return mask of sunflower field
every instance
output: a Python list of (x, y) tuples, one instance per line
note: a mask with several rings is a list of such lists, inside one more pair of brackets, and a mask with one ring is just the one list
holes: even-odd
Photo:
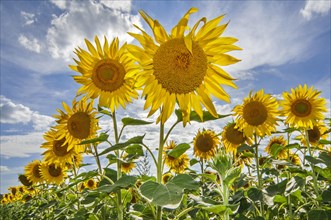
[[(101, 40), (96, 36), (94, 42), (85, 40), (86, 48), (76, 48), (74, 62), (70, 67), (76, 74), (72, 78), (81, 85), (72, 103), (63, 103), (54, 116), (57, 124), (44, 134), (44, 142), (40, 147), (44, 149), (41, 159), (29, 162), (18, 178), (20, 185), (10, 187), (1, 199), (1, 219), (86, 219), (90, 220), (113, 219), (170, 219), (177, 220), (242, 219), (295, 219), (326, 220), (331, 219), (331, 119), (326, 117), (327, 103), (319, 91), (305, 84), (284, 92), (279, 98), (260, 90), (251, 92), (230, 113), (218, 113), (213, 103), (213, 98), (227, 102), (231, 101), (229, 94), (224, 89), (224, 85), (236, 88), (235, 79), (221, 67), (241, 61), (226, 53), (242, 49), (235, 45), (238, 39), (222, 35), (228, 24), (222, 22), (224, 14), (209, 21), (204, 17), (198, 20), (192, 27), (188, 26), (189, 16), (198, 10), (191, 7), (169, 32), (156, 20), (141, 9), (140, 14), (150, 28), (150, 34), (133, 24), (141, 33), (127, 33), (137, 40), (138, 45), (119, 42), (119, 38)], [(150, 111), (146, 118), (117, 117), (116, 111), (123, 110), (138, 97), (144, 101), (144, 110)], [(189, 127), (192, 121), (202, 126), (187, 143), (170, 138), (175, 126)], [(128, 127), (139, 129), (143, 134), (146, 125), (158, 127), (158, 135), (152, 138), (158, 141), (158, 146), (148, 146), (145, 135), (127, 138), (126, 131)], [(229, 120), (224, 128), (204, 129), (205, 124), (218, 119)], [(113, 129), (109, 131), (100, 131), (99, 121), (101, 117), (109, 121)], [(94, 156), (94, 164), (82, 163), (85, 155)], [(107, 159), (108, 164), (101, 163), (102, 158)], [(155, 114), (155, 121), (148, 118)], [(176, 120), (168, 120), (172, 115)], [(192, 135), (183, 132), (182, 136)], [(108, 146), (100, 149), (99, 145)], [(88, 168), (94, 165), (97, 169)]]

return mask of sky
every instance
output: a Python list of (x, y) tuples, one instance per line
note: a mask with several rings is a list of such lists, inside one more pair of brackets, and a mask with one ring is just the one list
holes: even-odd
[[(93, 40), (94, 36), (111, 38), (119, 37), (121, 44), (125, 42), (137, 44), (126, 32), (139, 32), (132, 24), (142, 27), (150, 34), (149, 28), (137, 12), (142, 9), (158, 21), (169, 31), (187, 11), (190, 7), (196, 7), (200, 11), (190, 16), (190, 26), (203, 17), (209, 20), (225, 13), (224, 22), (230, 21), (223, 35), (239, 38), (237, 44), (244, 50), (229, 53), (243, 61), (225, 68), (235, 78), (238, 89), (224, 88), (231, 96), (231, 104), (213, 99), (219, 114), (229, 114), (234, 106), (241, 103), (251, 90), (256, 91), (263, 88), (265, 92), (280, 97), (283, 92), (305, 83), (309, 86), (313, 86), (322, 92), (321, 96), (327, 99), (329, 110), (331, 97), (330, 86), (330, 16), (331, 0), (264, 1), (210, 1), (206, 0), (194, 1), (183, 0), (175, 1), (121, 1), (99, 0), (69, 1), (54, 0), (44, 1), (12, 1), (0, 0), (1, 25), (1, 83), (0, 106), (1, 117), (0, 154), (0, 193), (6, 193), (9, 186), (19, 185), (18, 174), (23, 173), (25, 165), (35, 159), (42, 159), (40, 146), (44, 141), (42, 136), (55, 122), (53, 116), (63, 101), (70, 104), (80, 86), (70, 77), (77, 74), (68, 67), (75, 57), (73, 50), (79, 46), (85, 48), (84, 39)], [(175, 128), (170, 138), (180, 142), (191, 142), (198, 129), (211, 128), (219, 132), (229, 119), (222, 119), (209, 123), (192, 123), (184, 128), (180, 125)], [(126, 129), (122, 140), (135, 136), (146, 134), (144, 141), (156, 152), (158, 132), (158, 125), (153, 124), (148, 126)], [(157, 117), (146, 118), (148, 112), (143, 110), (144, 100), (138, 99), (128, 106), (126, 110), (120, 110), (117, 115), (122, 118), (127, 116), (152, 121)], [(109, 131), (112, 135), (111, 121), (104, 116), (100, 122), (102, 132)], [(172, 116), (165, 126), (170, 126), (176, 119)], [(88, 157), (83, 160), (92, 160)], [(103, 165), (107, 160), (103, 159)]]

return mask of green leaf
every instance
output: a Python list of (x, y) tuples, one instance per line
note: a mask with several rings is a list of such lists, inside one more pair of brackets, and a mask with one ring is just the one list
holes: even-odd
[(99, 137), (88, 140), (85, 140), (79, 143), (79, 145), (89, 144), (94, 143), (100, 143), (108, 140), (109, 135), (105, 133), (101, 133), (99, 136)]
[(319, 157), (327, 167), (331, 169), (331, 155), (325, 152), (321, 152), (323, 153), (320, 153)]
[(182, 144), (178, 144), (175, 148), (174, 147), (171, 151), (167, 152), (167, 155), (172, 157), (176, 159), (177, 158), (181, 156), (182, 154), (186, 152), (186, 150), (190, 148), (190, 145), (186, 143), (180, 143)]
[(292, 196), (297, 198), (300, 202), (304, 202), (302, 198), (301, 191), (302, 190), (298, 190), (292, 193), (291, 194), (291, 198)]
[(271, 146), (270, 151), (270, 155), (274, 157), (277, 157), (278, 153), (285, 148), (283, 147), (285, 146), (275, 143)]
[(241, 167), (234, 167), (232, 168), (226, 172), (226, 176), (224, 180), (223, 179), (224, 184), (228, 185), (230, 187), (235, 180), (240, 177), (241, 171)]
[(284, 195), (287, 196), (296, 191), (305, 184), (305, 179), (302, 178), (298, 176), (295, 176), (293, 177), (287, 182), (285, 191)]
[[(215, 118), (214, 115), (213, 117), (209, 111), (203, 111), (203, 121), (195, 111), (191, 111), (190, 117), (190, 121), (203, 122), (209, 121), (211, 120), (215, 120), (227, 117), (232, 115), (233, 114), (222, 115), (218, 114), (218, 117)], [(176, 108), (175, 113), (177, 117), (177, 121), (179, 122), (183, 120), (182, 113), (183, 112), (179, 109), (177, 109)]]
[(253, 187), (251, 188), (247, 191), (247, 195), (251, 200), (255, 202), (258, 201), (262, 201), (263, 199), (263, 194), (261, 190), (257, 188)]
[(308, 220), (327, 220), (331, 219), (328, 217), (331, 216), (331, 211), (329, 210), (316, 209), (314, 210), (310, 210), (308, 213)]
[(283, 148), (286, 149), (290, 149), (294, 148), (299, 149), (300, 147), (301, 146), (297, 143), (295, 143), (287, 145)]
[(283, 194), (286, 188), (286, 185), (288, 181), (287, 179), (286, 179), (281, 182), (277, 184), (271, 185), (266, 188), (267, 193), (271, 196), (274, 196), (278, 194), (278, 195)]
[(324, 177), (326, 179), (330, 181), (331, 181), (331, 170), (328, 168), (321, 168), (317, 166), (314, 166), (314, 171), (315, 171), (320, 175)]
[(313, 157), (308, 155), (306, 155), (305, 158), (306, 160), (315, 165), (320, 163), (324, 163), (323, 160), (322, 160), (318, 158)]
[(283, 196), (279, 195), (275, 195), (273, 200), (275, 203), (279, 203), (283, 204), (284, 202), (286, 205), (287, 201), (287, 198)]
[(190, 160), (190, 166), (192, 166), (200, 162), (196, 159), (194, 158)]
[(122, 122), (124, 126), (133, 125), (143, 125), (152, 124), (153, 122), (146, 121), (138, 119), (131, 118), (129, 117), (125, 117), (127, 118), (122, 118)]
[(180, 205), (183, 195), (183, 189), (175, 184), (171, 182), (169, 182), (165, 185), (157, 183), (152, 181), (148, 181), (141, 185), (140, 190), (142, 195), (150, 202), (156, 205), (167, 208), (171, 209), (175, 209)]
[(321, 139), (320, 141), (319, 139), (319, 144), (321, 144), (326, 145), (331, 144), (331, 141), (329, 140)]
[(144, 156), (144, 152), (141, 145), (137, 144), (133, 144), (133, 145), (128, 146), (125, 150), (126, 153), (130, 155), (133, 155)]
[(254, 148), (253, 147), (246, 144), (244, 144), (240, 145), (237, 149), (237, 152), (240, 153), (246, 151), (247, 151), (247, 150), (252, 152)]
[(214, 205), (205, 207), (201, 207), (201, 209), (203, 209), (209, 212), (212, 212), (219, 215), (224, 213), (224, 212), (228, 210), (229, 212), (229, 214), (233, 214), (237, 212), (239, 208), (240, 203), (236, 203), (238, 204), (220, 205), (222, 204), (216, 205)]
[[(104, 175), (111, 179), (114, 183), (117, 179), (117, 171), (114, 170), (109, 168), (104, 168)], [(99, 186), (108, 185), (109, 183), (110, 182), (106, 179), (104, 178), (100, 181)]]
[(323, 202), (331, 202), (331, 189), (329, 186), (329, 189), (325, 190), (322, 192), (322, 196)]
[(123, 176), (112, 185), (105, 185), (98, 188), (99, 193), (100, 192), (103, 192), (108, 193), (116, 191), (120, 189), (127, 188), (134, 185), (136, 183), (137, 177), (133, 176)]
[(186, 174), (179, 174), (176, 176), (171, 180), (169, 181), (180, 187), (183, 189), (192, 190), (198, 190), (199, 188), (199, 183), (195, 181), (194, 180), (190, 175)]
[(100, 155), (98, 156), (103, 155), (112, 151), (122, 149), (132, 144), (143, 144), (143, 142), (142, 141), (145, 135), (141, 136), (138, 136), (134, 137), (123, 143), (116, 144), (106, 149), (99, 154)]
[(109, 162), (109, 166), (111, 164), (113, 164), (117, 162), (117, 156), (113, 154), (109, 154), (106, 156)]
[(112, 117), (112, 113), (109, 111), (105, 109), (104, 109), (100, 106), (98, 106), (98, 112), (103, 113), (101, 114), (107, 115), (111, 117)]

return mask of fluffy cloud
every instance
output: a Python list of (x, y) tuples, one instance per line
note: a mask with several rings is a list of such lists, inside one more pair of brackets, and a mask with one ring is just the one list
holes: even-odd
[(330, 11), (331, 7), (331, 1), (326, 0), (326, 1), (307, 0), (304, 8), (300, 10), (301, 15), (306, 19), (309, 20), (312, 18), (313, 14), (319, 14), (324, 15), (328, 13)]
[(34, 15), (36, 14), (25, 12), (26, 11), (21, 11), (21, 15), (25, 22), (24, 24), (25, 26), (30, 25), (36, 22), (37, 20), (36, 16)]
[(100, 37), (106, 36), (111, 39), (118, 36), (120, 40), (130, 42), (134, 39), (127, 34), (128, 30), (132, 32), (136, 31), (132, 24), (140, 25), (140, 19), (138, 15), (130, 15), (131, 2), (127, 1), (122, 4), (122, 2), (98, 1), (88, 0), (90, 1), (69, 1), (65, 2), (59, 1), (51, 1), (54, 3), (61, 9), (66, 11), (58, 16), (55, 15), (51, 23), (51, 27), (48, 29), (46, 38), (48, 50), (53, 58), (61, 58), (67, 61), (71, 60), (74, 55), (73, 52), (74, 48), (80, 46), (85, 48), (84, 43), (84, 37), (90, 40), (94, 39), (95, 34)]
[(1, 164), (0, 169), (0, 171), (1, 173), (9, 171), (9, 168), (6, 166), (2, 166)]
[(38, 131), (43, 131), (47, 129), (54, 121), (55, 120), (51, 117), (44, 115), (39, 114), (37, 111), (33, 111), (28, 107), (21, 104), (17, 104), (13, 102), (9, 99), (3, 96), (0, 96), (0, 103), (1, 115), (0, 122), (3, 123), (13, 124), (20, 123), (26, 124), (28, 123), (32, 123), (33, 128)]
[(41, 52), (41, 45), (40, 45), (38, 40), (35, 38), (29, 38), (24, 35), (21, 34), (18, 39), (18, 42), (25, 48), (29, 50), (34, 52), (39, 53)]

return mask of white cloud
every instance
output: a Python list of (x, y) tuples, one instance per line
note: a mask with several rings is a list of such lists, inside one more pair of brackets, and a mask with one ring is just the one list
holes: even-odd
[(90, 1), (68, 1), (64, 7), (61, 2), (55, 1), (57, 5), (61, 3), (61, 7), (67, 10), (59, 16), (53, 15), (54, 17), (51, 23), (51, 27), (48, 29), (46, 39), (49, 52), (53, 58), (61, 58), (67, 61), (72, 60), (74, 47), (75, 48), (79, 46), (86, 48), (84, 41), (84, 37), (93, 41), (95, 34), (103, 39), (103, 35), (110, 39), (117, 37), (121, 40), (130, 42), (134, 39), (127, 34), (128, 31), (136, 31), (132, 24), (140, 25), (140, 17), (137, 15), (130, 15), (131, 2), (127, 1), (122, 3), (105, 1)]
[(40, 145), (44, 142), (43, 137), (43, 133), (41, 132), (34, 132), (24, 135), (8, 135), (0, 136), (1, 146), (1, 156), (8, 157), (6, 158), (17, 157), (28, 157), (32, 154), (38, 153), (42, 153), (44, 150), (40, 148)]
[(34, 15), (36, 14), (25, 12), (26, 11), (21, 11), (21, 15), (23, 18), (25, 22), (24, 25), (27, 26), (32, 24), (36, 22), (37, 20), (36, 16)]
[(1, 173), (9, 171), (9, 168), (6, 166), (4, 166), (0, 165), (0, 171)]
[(50, 2), (57, 6), (59, 8), (63, 10), (67, 8), (67, 5), (68, 1), (64, 0), (50, 0)]
[(330, 11), (331, 7), (331, 1), (327, 0), (307, 0), (304, 8), (300, 10), (301, 15), (306, 19), (309, 20), (312, 18), (313, 14), (317, 14), (324, 15), (328, 13)]
[(29, 50), (34, 52), (39, 53), (41, 52), (41, 47), (38, 40), (35, 38), (30, 38), (30, 39), (24, 35), (21, 34), (18, 39), (18, 42), (25, 48)]
[(53, 118), (48, 116), (39, 114), (37, 111), (33, 111), (28, 107), (21, 104), (17, 104), (13, 102), (9, 99), (1, 95), (0, 98), (0, 102), (1, 116), (0, 121), (1, 123), (14, 124), (21, 123), (26, 124), (31, 122), (34, 129), (38, 131), (43, 131), (49, 128), (52, 123), (55, 122)]

